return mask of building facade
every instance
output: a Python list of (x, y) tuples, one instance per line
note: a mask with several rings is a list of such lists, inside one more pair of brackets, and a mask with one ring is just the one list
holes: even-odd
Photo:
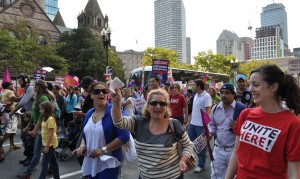
[(222, 30), (224, 31), (222, 32), (217, 40), (217, 53), (221, 53), (222, 55), (227, 56), (232, 55), (236, 57), (236, 59), (240, 60), (241, 61), (245, 60), (244, 49), (244, 45), (241, 40), (237, 35), (236, 33), (231, 31), (226, 30)]
[(143, 66), (142, 64), (142, 60), (143, 56), (144, 56), (142, 52), (139, 52), (131, 50), (126, 50), (128, 51), (121, 52), (117, 52), (118, 56), (121, 60), (124, 65), (125, 75), (126, 81), (128, 85), (128, 79), (129, 81), (130, 74), (132, 70)]
[(299, 57), (300, 59), (300, 47), (298, 48), (293, 48), (293, 54), (295, 57)]
[(16, 22), (16, 20), (20, 20), (25, 21), (28, 31), (37, 33), (38, 37), (41, 42), (51, 42), (49, 41), (56, 42), (61, 34), (59, 30), (55, 25), (49, 18), (44, 11), (43, 5), (43, 1), (33, 0), (1, 0), (0, 7), (0, 29), (4, 29), (8, 30), (12, 34), (14, 34), (13, 27)]
[(252, 58), (252, 51), (253, 39), (249, 37), (241, 37), (240, 40), (242, 41), (244, 49), (244, 60), (251, 60)]
[(289, 47), (288, 46), (288, 33), (287, 16), (287, 12), (285, 11), (285, 7), (283, 4), (279, 3), (272, 3), (274, 4), (270, 4), (262, 8), (261, 17), (261, 27), (268, 26), (276, 25), (278, 24), (282, 30), (282, 38), (284, 42), (285, 46)]
[(191, 64), (191, 38), (190, 37), (186, 37), (186, 54), (187, 64)]
[(284, 41), (282, 38), (282, 30), (280, 26), (281, 25), (275, 25), (271, 26), (267, 26), (259, 28), (256, 29), (256, 36), (253, 44), (252, 51), (252, 59), (269, 59), (283, 57), (284, 55)]
[(155, 46), (163, 48), (169, 48), (177, 52), (179, 56), (179, 63), (187, 63), (186, 54), (186, 27), (185, 8), (182, 0), (156, 0), (154, 3), (155, 28)]

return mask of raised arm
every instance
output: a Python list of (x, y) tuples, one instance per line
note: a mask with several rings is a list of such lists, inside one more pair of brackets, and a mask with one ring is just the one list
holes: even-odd
[(122, 120), (121, 105), (121, 93), (119, 89), (115, 89), (115, 92), (117, 93), (111, 93), (112, 110), (111, 112), (112, 118), (114, 122), (118, 122), (118, 121)]

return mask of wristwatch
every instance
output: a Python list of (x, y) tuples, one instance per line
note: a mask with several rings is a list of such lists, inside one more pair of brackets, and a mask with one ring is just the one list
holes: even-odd
[(101, 148), (103, 149), (102, 150), (104, 153), (105, 155), (108, 151), (107, 150), (107, 147), (105, 146)]

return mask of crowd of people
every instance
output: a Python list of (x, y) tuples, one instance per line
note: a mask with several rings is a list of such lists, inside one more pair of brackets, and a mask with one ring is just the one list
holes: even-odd
[[(210, 166), (211, 170), (211, 178), (217, 179), (248, 178), (300, 178), (300, 147), (299, 140), (300, 122), (297, 116), (300, 111), (300, 90), (292, 76), (284, 73), (275, 65), (265, 65), (252, 71), (248, 80), (244, 74), (237, 75), (236, 80), (237, 87), (230, 83), (225, 83), (218, 89), (213, 86), (207, 85), (203, 80), (195, 79), (186, 90), (178, 83), (161, 85), (158, 76), (151, 76), (147, 85), (140, 91), (134, 87), (125, 87), (111, 92), (109, 83), (96, 82), (89, 76), (83, 77), (79, 86), (68, 86), (64, 87), (39, 79), (31, 85), (29, 77), (25, 74), (18, 75), (18, 83), (24, 90), (23, 95), (19, 97), (14, 93), (13, 84), (9, 82), (2, 83), (1, 102), (3, 106), (2, 114), (5, 119), (5, 129), (0, 138), (0, 163), (5, 160), (5, 152), (2, 145), (8, 138), (10, 142), (9, 152), (22, 148), (14, 144), (14, 137), (18, 128), (16, 112), (21, 110), (21, 134), (24, 150), (24, 159), (20, 159), (19, 163), (26, 166), (26, 170), (16, 177), (21, 178), (29, 178), (39, 162), (42, 154), (41, 171), (39, 178), (44, 179), (47, 174), (52, 174), (55, 179), (60, 178), (56, 148), (69, 147), (75, 155), (82, 170), (82, 178), (103, 178), (116, 179), (120, 177), (122, 172), (123, 157), (122, 146), (128, 142), (133, 135), (137, 154), (139, 179), (156, 178), (184, 179), (184, 173), (189, 171), (188, 162), (191, 157), (198, 156), (196, 166), (192, 169), (196, 174), (205, 170), (208, 147), (204, 147), (202, 151), (196, 154), (193, 148), (193, 141), (205, 132), (208, 141), (213, 140), (214, 144)], [(201, 114), (201, 109), (211, 118), (208, 127), (202, 120), (206, 117)], [(58, 133), (63, 133), (63, 138), (59, 141), (57, 137)], [(178, 145), (182, 146), (180, 151)]]

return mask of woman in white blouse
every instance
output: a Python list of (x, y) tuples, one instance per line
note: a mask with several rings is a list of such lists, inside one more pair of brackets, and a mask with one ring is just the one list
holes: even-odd
[(91, 96), (93, 100), (94, 108), (88, 111), (83, 122), (83, 129), (82, 133), (83, 137), (80, 147), (73, 151), (78, 156), (85, 155), (82, 167), (83, 176), (87, 176), (91, 179), (117, 179), (119, 175), (120, 160), (122, 162), (122, 145), (126, 143), (129, 139), (129, 132), (115, 127), (112, 120), (110, 110), (111, 112), (111, 105), (107, 103), (108, 92), (104, 83), (99, 83), (94, 86)]

